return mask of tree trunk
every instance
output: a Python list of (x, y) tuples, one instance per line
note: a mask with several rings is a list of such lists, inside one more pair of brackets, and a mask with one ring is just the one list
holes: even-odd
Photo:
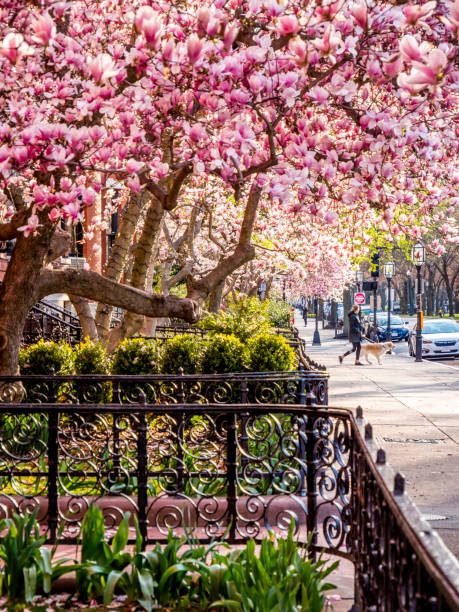
[(446, 290), (448, 299), (449, 309), (449, 313), (451, 317), (454, 314), (455, 310), (455, 299), (454, 292), (453, 288), (450, 283), (446, 283)]
[(18, 373), (18, 359), (24, 324), (29, 311), (39, 299), (37, 291), (40, 274), (45, 260), (47, 256), (56, 226), (51, 224), (45, 213), (41, 212), (38, 216), (42, 227), (35, 237), (25, 238), (23, 234), (18, 234), (14, 250), (0, 288), (0, 374), (5, 375), (13, 375)]
[(79, 296), (69, 295), (69, 297), (79, 319), (81, 325), (83, 338), (89, 337), (92, 341), (98, 339), (98, 334), (95, 320), (90, 307), (88, 300)]
[(351, 291), (346, 289), (343, 293), (343, 334), (345, 337), (349, 337), (349, 320), (348, 313), (352, 305), (352, 300)]
[(403, 290), (399, 292), (400, 309), (400, 313), (403, 314), (408, 313), (408, 291), (407, 282), (403, 280)]
[[(104, 270), (104, 276), (110, 280), (121, 281), (125, 267), (130, 255), (130, 249), (133, 242), (136, 230), (140, 217), (141, 212), (151, 197), (148, 192), (141, 192), (140, 194), (132, 193), (121, 215), (119, 231)], [(102, 337), (106, 336), (110, 330), (112, 307), (108, 305), (99, 303), (97, 307), (96, 316), (96, 324), (99, 336)]]
[(218, 313), (221, 308), (222, 297), (225, 281), (222, 281), (211, 293), (209, 297), (209, 312), (214, 313)]
[[(135, 288), (144, 291), (151, 292), (151, 288), (146, 287), (148, 279), (148, 273), (153, 252), (159, 236), (164, 215), (164, 210), (159, 200), (155, 198), (152, 198), (144, 223), (142, 232), (136, 247), (135, 258), (130, 281), (130, 285)], [(107, 346), (108, 350), (112, 350), (126, 337), (130, 337), (140, 330), (144, 321), (143, 315), (131, 311), (126, 313), (123, 321), (115, 328), (110, 331), (107, 335)]]

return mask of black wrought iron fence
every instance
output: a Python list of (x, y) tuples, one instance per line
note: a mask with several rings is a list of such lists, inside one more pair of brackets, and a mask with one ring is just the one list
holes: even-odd
[[(369, 428), (347, 410), (296, 405), (218, 405), (181, 404), (163, 405), (135, 404), (84, 405), (54, 404), (7, 404), (2, 407), (0, 435), (0, 515), (38, 508), (38, 519), (50, 542), (75, 543), (83, 515), (92, 502), (102, 508), (108, 528), (116, 526), (127, 509), (137, 516), (146, 545), (165, 540), (169, 529), (178, 535), (188, 528), (200, 542), (214, 538), (237, 544), (252, 538), (260, 542), (270, 530), (283, 535), (294, 518), (298, 540), (306, 543), (310, 539), (313, 551), (321, 550), (351, 560), (355, 566), (356, 599), (362, 611), (458, 610), (459, 565), (404, 493), (402, 476), (394, 475), (385, 462), (384, 452), (374, 446)], [(132, 524), (130, 541), (136, 535)]]
[(195, 403), (202, 404), (274, 403), (291, 404), (307, 404), (328, 405), (328, 372), (300, 370), (290, 372), (243, 373), (224, 374), (168, 375), (79, 375), (59, 376), (51, 374), (47, 376), (0, 376), (0, 402), (47, 403), (51, 402), (80, 404), (109, 402), (124, 404), (137, 403), (143, 393), (146, 397), (149, 404)]

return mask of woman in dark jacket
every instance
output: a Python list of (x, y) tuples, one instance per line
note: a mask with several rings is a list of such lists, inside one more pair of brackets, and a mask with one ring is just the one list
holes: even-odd
[(361, 341), (363, 328), (360, 322), (358, 314), (359, 309), (359, 305), (353, 305), (351, 310), (348, 314), (349, 320), (349, 339), (352, 344), (352, 350), (347, 351), (346, 353), (339, 357), (339, 362), (342, 363), (344, 358), (345, 357), (355, 351), (356, 352), (355, 365), (365, 365), (359, 361), (360, 354), (361, 348)]

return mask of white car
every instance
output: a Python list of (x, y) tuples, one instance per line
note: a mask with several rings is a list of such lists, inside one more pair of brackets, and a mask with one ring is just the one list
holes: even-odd
[[(424, 325), (422, 331), (422, 358), (445, 357), (450, 357), (459, 356), (459, 323), (451, 319), (424, 320)], [(416, 324), (409, 337), (408, 344), (409, 354), (414, 357), (416, 349)]]

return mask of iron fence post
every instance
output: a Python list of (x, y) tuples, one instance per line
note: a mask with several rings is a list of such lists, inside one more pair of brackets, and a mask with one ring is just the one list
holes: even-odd
[[(118, 425), (118, 417), (116, 413), (112, 413), (113, 425), (113, 457), (114, 477), (117, 478), (119, 477), (120, 469), (120, 431)], [(120, 388), (119, 381), (113, 382), (112, 400), (114, 404), (120, 404)], [(102, 383), (102, 390), (104, 387), (104, 383)]]
[[(306, 415), (304, 414), (298, 419), (299, 435), (299, 446), (300, 472), (300, 484), (298, 493), (301, 497), (305, 497), (307, 493), (307, 469), (305, 464), (306, 454)], [(306, 405), (306, 392), (305, 394), (306, 385), (303, 365), (301, 363), (299, 367), (300, 374), (297, 401), (301, 405)]]
[[(317, 505), (316, 474), (317, 468), (316, 449), (315, 416), (311, 412), (305, 415), (306, 421), (306, 485), (307, 507), (307, 531), (311, 536), (311, 543), (314, 547), (317, 543), (317, 513), (316, 509)], [(312, 408), (316, 406), (315, 395), (311, 387), (306, 396), (306, 405)], [(315, 552), (311, 555), (315, 559)]]
[[(185, 412), (180, 412), (177, 416), (176, 434), (177, 438), (177, 489), (179, 493), (183, 492), (184, 484), (184, 439), (185, 417)], [(182, 366), (178, 370), (179, 379), (177, 383), (177, 404), (183, 404), (185, 399), (183, 376), (184, 372)], [(190, 469), (193, 470), (193, 465)]]
[[(241, 448), (243, 452), (241, 456), (241, 465), (243, 469), (247, 466), (248, 462), (248, 458), (246, 455), (249, 451), (247, 430), (248, 412), (241, 413)], [(241, 383), (241, 404), (248, 404), (248, 383), (247, 379), (243, 379)]]
[[(148, 484), (147, 429), (147, 425), (145, 413), (142, 409), (138, 417), (137, 440), (137, 466), (138, 488), (138, 516), (139, 530), (142, 536), (142, 550), (144, 550), (147, 542), (148, 533), (147, 526), (147, 507), (148, 499), (147, 490)], [(143, 397), (143, 408), (145, 404), (145, 396)]]
[(57, 483), (58, 479), (58, 414), (55, 410), (48, 412), (48, 441), (47, 445), (48, 457), (48, 519), (49, 539), (51, 543), (55, 543), (58, 525), (58, 487)]
[(229, 533), (229, 541), (234, 543), (236, 532), (237, 508), (236, 506), (237, 496), (237, 442), (236, 438), (237, 430), (237, 419), (236, 414), (228, 413), (227, 428), (227, 477), (228, 485), (227, 502), (228, 522), (230, 526)]

